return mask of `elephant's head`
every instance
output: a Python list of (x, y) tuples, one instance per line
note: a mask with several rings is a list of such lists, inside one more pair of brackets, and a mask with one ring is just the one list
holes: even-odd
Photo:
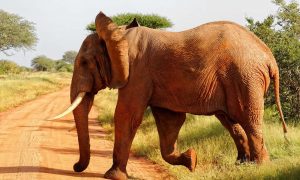
[(128, 45), (127, 41), (124, 36), (125, 32), (125, 29), (119, 27), (113, 23), (111, 19), (106, 16), (101, 12), (97, 16), (95, 22), (96, 26), (97, 34), (92, 34), (87, 37), (83, 42), (75, 61), (73, 78), (72, 83), (72, 89), (76, 87), (76, 93), (81, 92), (90, 92), (95, 94), (101, 89), (106, 87), (115, 88), (120, 88), (126, 85), (128, 79), (129, 73), (128, 50)]
[(126, 38), (124, 37), (126, 29), (129, 27), (133, 27), (132, 25), (135, 21), (132, 24), (126, 28), (118, 26), (112, 22), (113, 21), (101, 12), (97, 16), (95, 21), (97, 33), (89, 35), (83, 42), (75, 61), (71, 87), (71, 99), (72, 105), (63, 113), (55, 117), (54, 119), (60, 118), (73, 110), (77, 130), (80, 153), (80, 160), (74, 165), (74, 169), (77, 173), (83, 171), (89, 165), (90, 151), (88, 128), (88, 114), (93, 102), (94, 96), (98, 91), (107, 87), (112, 88), (120, 88), (125, 86), (128, 80), (129, 72), (128, 49), (128, 44)]

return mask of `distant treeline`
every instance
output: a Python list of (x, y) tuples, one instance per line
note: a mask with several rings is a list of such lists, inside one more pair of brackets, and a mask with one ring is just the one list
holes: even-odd
[(42, 71), (55, 72), (72, 72), (73, 70), (73, 64), (75, 60), (77, 53), (76, 51), (66, 51), (61, 60), (54, 60), (45, 56), (45, 55), (38, 56), (33, 59), (32, 60), (31, 64), (31, 68), (23, 66), (20, 66), (14, 62), (9, 60), (0, 60), (0, 74), (18, 74), (22, 72)]

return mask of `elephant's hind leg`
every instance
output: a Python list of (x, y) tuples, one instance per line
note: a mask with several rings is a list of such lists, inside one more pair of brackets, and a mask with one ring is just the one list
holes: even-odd
[(261, 163), (269, 160), (268, 153), (264, 142), (262, 130), (262, 126), (264, 111), (264, 88), (255, 84), (255, 83), (249, 80), (246, 92), (243, 97), (243, 101), (241, 108), (238, 119), (240, 124), (243, 128), (247, 134), (250, 151), (250, 160), (257, 163)]
[(225, 114), (224, 113), (220, 113), (215, 115), (220, 121), (224, 127), (228, 130), (235, 143), (238, 152), (237, 161), (239, 161), (241, 163), (245, 162), (250, 160), (250, 154), (249, 150), (248, 139), (246, 134), (242, 127), (241, 128), (240, 124), (236, 123), (232, 120)]
[(194, 149), (188, 149), (186, 152), (182, 153), (179, 152), (176, 147), (176, 142), (178, 137), (179, 131), (183, 124), (186, 118), (185, 113), (180, 113), (171, 111), (166, 109), (155, 107), (151, 107), (156, 123), (159, 135), (161, 152), (163, 159), (167, 162), (173, 165), (182, 165), (187, 167), (190, 171), (194, 171), (197, 161), (197, 157), (196, 153)]
[(264, 142), (262, 130), (263, 109), (259, 109), (253, 110), (250, 109), (245, 111), (245, 120), (241, 124), (243, 127), (247, 135), (249, 141), (250, 153), (250, 160), (260, 164), (264, 162), (269, 160), (269, 156)]

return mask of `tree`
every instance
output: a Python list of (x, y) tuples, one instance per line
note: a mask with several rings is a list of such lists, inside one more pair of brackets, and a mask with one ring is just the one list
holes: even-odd
[[(287, 118), (291, 120), (299, 120), (300, 116), (300, 44), (300, 14), (299, 5), (296, 1), (292, 1), (289, 3), (287, 3), (283, 0), (275, 0), (273, 1), (278, 7), (277, 13), (269, 16), (261, 22), (260, 21), (256, 21), (252, 18), (246, 18), (248, 24), (248, 28), (252, 31), (269, 46), (273, 53), (276, 59), (280, 69), (281, 85), (280, 92), (281, 90), (281, 101), (283, 106), (283, 110)], [(269, 106), (274, 104), (273, 86), (269, 86), (271, 87), (266, 100), (266, 104)]]
[(34, 70), (39, 71), (54, 71), (55, 69), (55, 61), (43, 55), (39, 56), (38, 56), (33, 59), (31, 65), (32, 66)]
[(78, 53), (77, 51), (66, 51), (63, 56), (62, 62), (63, 61), (70, 64), (74, 64), (75, 59)]
[[(155, 29), (162, 28), (168, 28), (173, 26), (172, 22), (168, 19), (164, 17), (154, 14), (149, 14), (131, 13), (123, 13), (125, 14), (121, 14), (114, 16), (111, 17), (111, 18), (118, 26), (125, 25), (126, 25), (132, 22), (133, 19), (136, 18), (140, 25)], [(89, 23), (91, 24), (87, 25), (86, 29), (92, 32), (94, 32), (96, 31), (95, 24), (93, 23)]]
[(32, 22), (30, 22), (17, 15), (8, 13), (0, 9), (0, 52), (7, 54), (7, 51), (12, 49), (17, 50), (23, 49), (24, 50), (30, 49), (36, 44), (37, 40), (37, 38), (35, 32), (35, 28)]
[(64, 60), (59, 60), (55, 62), (55, 67), (56, 71), (61, 72), (73, 72), (73, 65), (65, 62)]

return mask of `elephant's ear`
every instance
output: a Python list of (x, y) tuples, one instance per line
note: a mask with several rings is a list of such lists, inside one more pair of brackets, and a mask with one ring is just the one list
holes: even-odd
[(111, 62), (111, 70), (112, 76), (111, 81), (108, 86), (111, 88), (120, 88), (126, 85), (127, 81), (128, 81), (129, 71), (128, 48), (128, 43), (124, 35), (125, 32), (114, 23), (113, 23), (111, 19), (104, 14), (105, 13), (100, 12), (96, 17), (95, 21), (96, 29), (98, 36), (104, 40), (107, 47), (108, 52)]
[(127, 24), (126, 29), (132, 28), (135, 27), (139, 27), (140, 25), (135, 17), (132, 22), (128, 25)]

